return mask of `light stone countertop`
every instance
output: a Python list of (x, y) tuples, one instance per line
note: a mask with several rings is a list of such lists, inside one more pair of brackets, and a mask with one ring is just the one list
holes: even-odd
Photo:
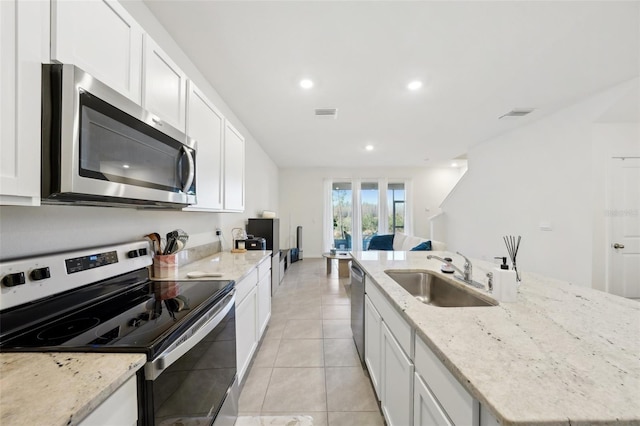
[(88, 415), (144, 365), (147, 357), (143, 354), (54, 353), (0, 353), (0, 424), (9, 426), (26, 425), (75, 425)]
[[(502, 302), (494, 307), (443, 308), (420, 303), (385, 274), (386, 269), (418, 269), (439, 271), (441, 261), (426, 259), (427, 252), (352, 252), (355, 262), (360, 264), (394, 306), (463, 386), (504, 425), (640, 424), (640, 303), (599, 291), (524, 272), (516, 302)], [(495, 265), (486, 261), (472, 260), (474, 279), (486, 285), (486, 275)], [(464, 263), (462, 257), (446, 252), (429, 252), (441, 257), (449, 256), (458, 267)]]
[[(85, 353), (0, 353), (0, 425), (75, 425), (94, 410), (121, 385), (139, 369), (144, 366), (147, 357), (143, 354)], [(222, 277), (201, 278), (197, 280), (234, 280), (238, 282), (260, 263), (271, 255), (271, 251), (248, 251), (241, 254), (226, 252), (220, 252), (180, 267), (176, 276), (165, 280), (188, 280), (187, 273), (192, 271), (215, 272), (223, 273)]]
[(218, 277), (206, 277), (194, 279), (199, 281), (208, 280), (232, 280), (239, 281), (243, 278), (253, 269), (265, 259), (271, 257), (271, 251), (250, 250), (245, 253), (232, 253), (228, 251), (218, 253), (179, 267), (175, 275), (168, 278), (158, 278), (154, 277), (151, 279), (162, 281), (189, 280), (187, 274), (194, 271), (221, 273), (222, 275)]

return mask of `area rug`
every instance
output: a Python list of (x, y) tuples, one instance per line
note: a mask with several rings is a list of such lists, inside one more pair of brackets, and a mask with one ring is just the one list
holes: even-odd
[(313, 418), (310, 416), (239, 416), (234, 426), (313, 426)]

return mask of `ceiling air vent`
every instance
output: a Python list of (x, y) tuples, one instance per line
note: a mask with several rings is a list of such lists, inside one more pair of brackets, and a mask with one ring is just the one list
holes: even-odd
[(317, 118), (332, 119), (330, 118), (336, 119), (337, 117), (337, 108), (318, 108), (316, 109), (315, 110), (315, 115)]
[(527, 115), (533, 111), (534, 111), (534, 108), (521, 108), (519, 109), (514, 109), (503, 115), (499, 117), (499, 119), (506, 118), (518, 118)]

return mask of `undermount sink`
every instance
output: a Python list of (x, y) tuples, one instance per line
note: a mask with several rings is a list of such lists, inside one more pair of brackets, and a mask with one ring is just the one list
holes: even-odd
[(487, 296), (481, 295), (463, 288), (464, 284), (451, 281), (433, 272), (418, 270), (386, 270), (385, 273), (420, 302), (434, 306), (447, 307), (495, 306), (499, 303)]

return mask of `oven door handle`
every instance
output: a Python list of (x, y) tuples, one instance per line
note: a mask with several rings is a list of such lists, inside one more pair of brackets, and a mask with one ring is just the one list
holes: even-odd
[(145, 365), (145, 376), (146, 380), (154, 380), (161, 374), (163, 370), (167, 368), (184, 355), (207, 336), (209, 333), (219, 325), (224, 317), (229, 313), (235, 302), (235, 289), (224, 298), (229, 300), (223, 307), (219, 305), (214, 308), (214, 312), (210, 314), (210, 319), (199, 328), (192, 335), (175, 347), (170, 347), (153, 361), (149, 362)]

